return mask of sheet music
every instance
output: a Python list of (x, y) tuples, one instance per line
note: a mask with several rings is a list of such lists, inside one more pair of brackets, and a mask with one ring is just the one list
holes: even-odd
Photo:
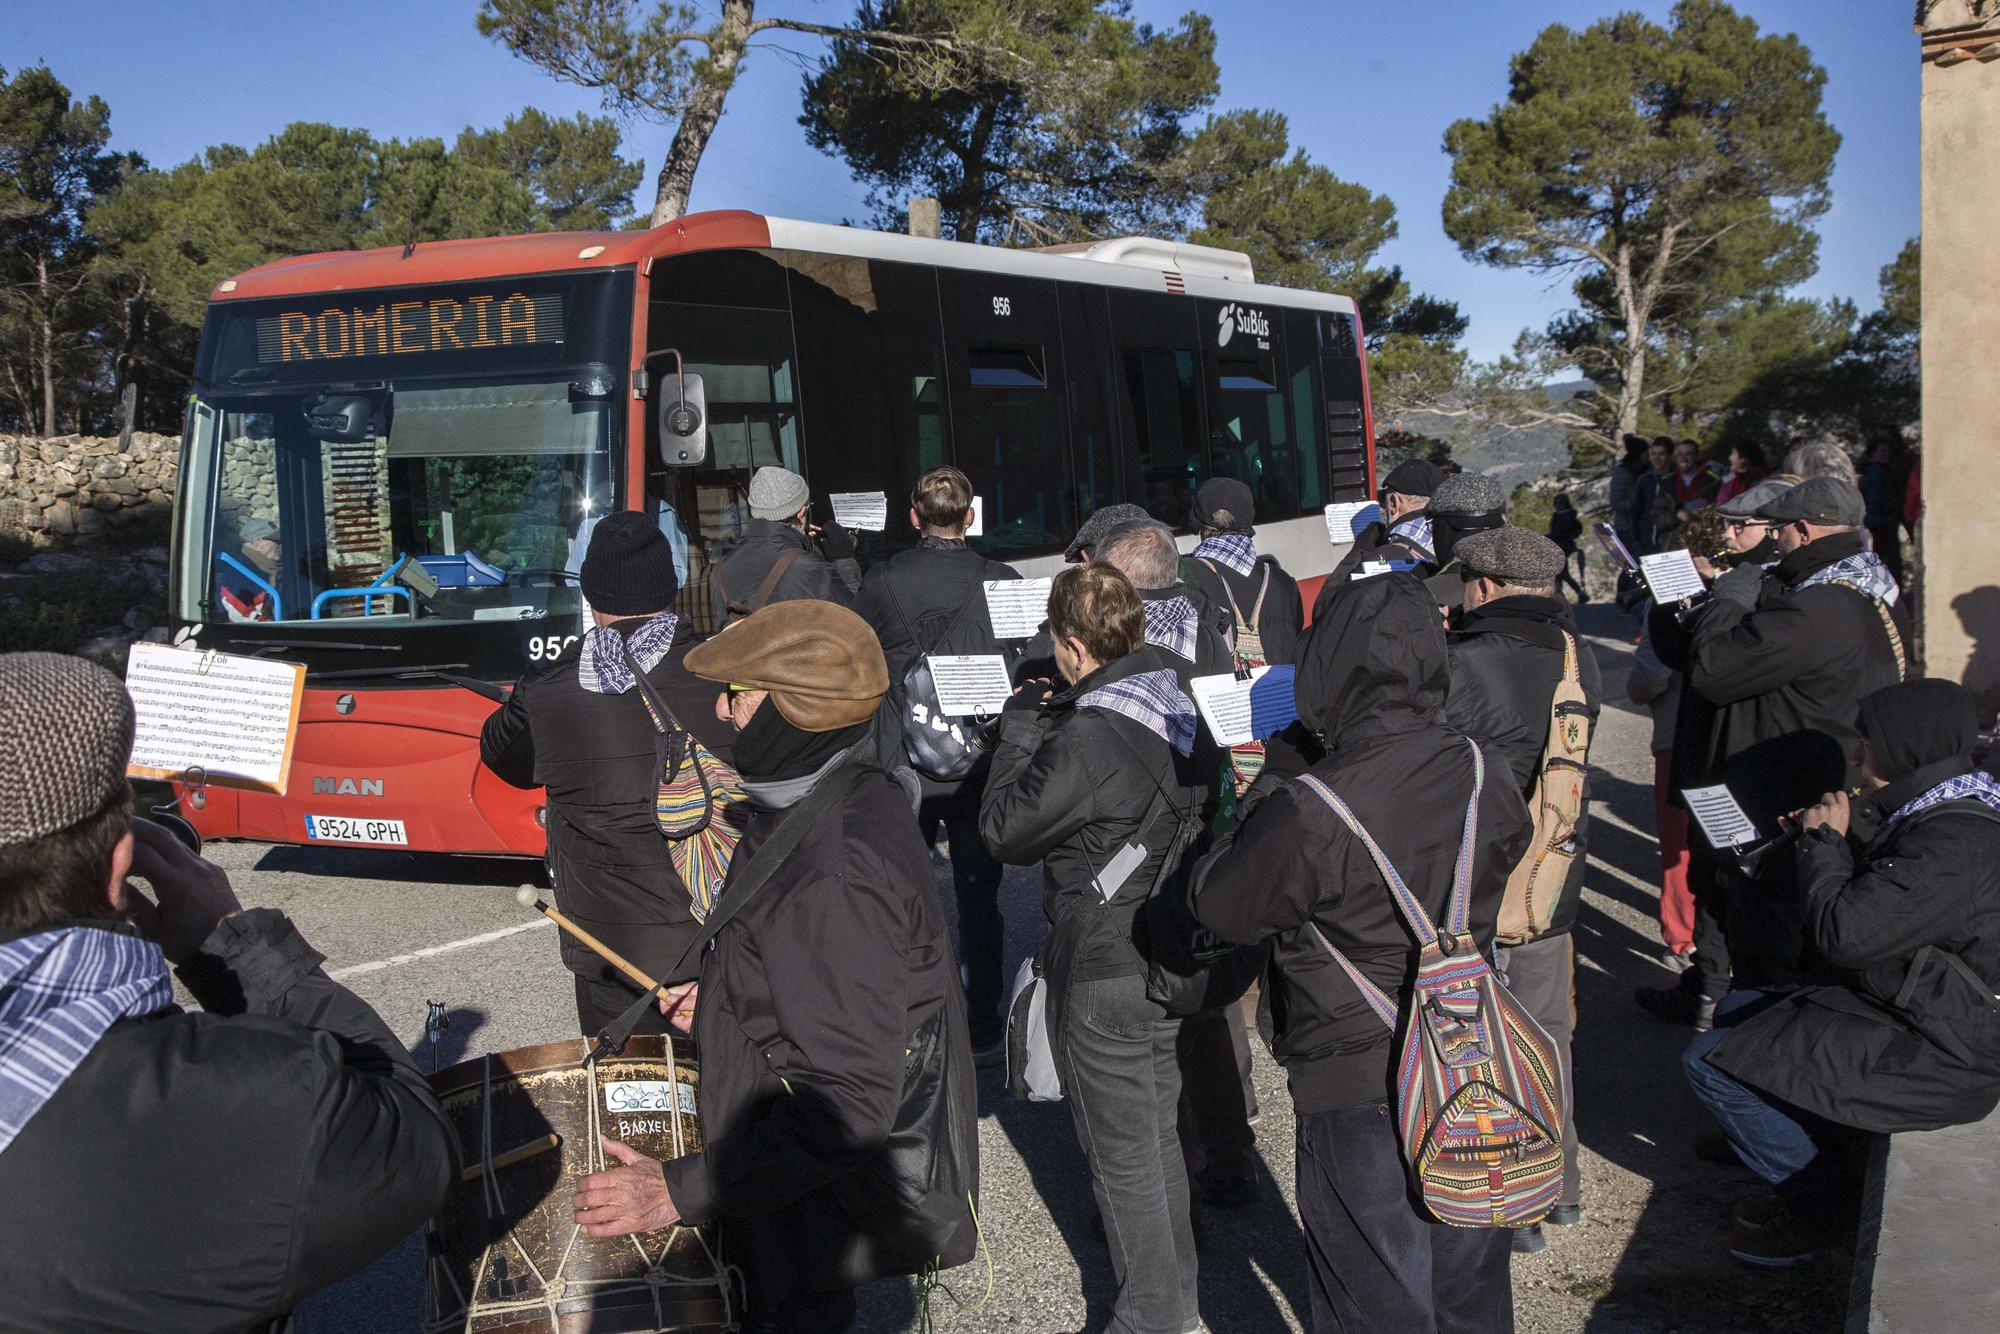
[(1013, 688), (1004, 657), (998, 654), (966, 655), (934, 655), (926, 655), (941, 713), (949, 717), (997, 714), (1012, 695)]
[(1703, 595), (1707, 592), (1706, 584), (1695, 566), (1691, 555), (1684, 548), (1650, 555), (1640, 558), (1641, 570), (1656, 603), (1665, 604)]
[(1683, 789), (1683, 795), (1691, 812), (1714, 848), (1724, 849), (1758, 842), (1762, 836), (1726, 786), (1715, 786)]
[(1375, 501), (1331, 503), (1325, 507), (1325, 517), (1330, 542), (1337, 544), (1350, 544), (1369, 525), (1383, 520), (1382, 510)]
[(831, 493), (829, 497), (835, 522), (848, 529), (881, 532), (887, 527), (887, 497), (883, 491), (853, 493)]
[(989, 621), (995, 637), (1002, 640), (1025, 639), (1036, 635), (1047, 616), (1047, 607), (1052, 578), (983, 581)]
[(134, 702), (137, 724), (128, 775), (169, 780), (199, 769), (209, 783), (285, 793), (306, 669), (303, 665), (237, 655), (177, 649), (165, 645), (140, 643), (131, 647), (125, 682)]

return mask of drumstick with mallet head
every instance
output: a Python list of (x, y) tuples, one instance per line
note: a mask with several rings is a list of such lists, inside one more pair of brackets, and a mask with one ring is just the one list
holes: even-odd
[(521, 905), (538, 911), (640, 987), (642, 991), (657, 995), (661, 1000), (671, 1002), (670, 987), (651, 978), (612, 949), (538, 896), (533, 886), (523, 885), (517, 890), (516, 898)]

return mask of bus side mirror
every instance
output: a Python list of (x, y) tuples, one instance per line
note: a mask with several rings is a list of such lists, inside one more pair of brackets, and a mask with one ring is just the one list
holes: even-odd
[(681, 376), (660, 376), (658, 412), (659, 445), (662, 462), (668, 467), (681, 468), (701, 465), (706, 461), (707, 428), (704, 384), (700, 374), (688, 373)]

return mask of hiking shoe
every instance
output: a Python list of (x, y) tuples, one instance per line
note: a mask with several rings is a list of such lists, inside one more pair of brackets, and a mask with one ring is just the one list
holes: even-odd
[(1693, 950), (1679, 951), (1669, 949), (1663, 951), (1657, 956), (1659, 961), (1668, 971), (1677, 975), (1684, 974), (1694, 966)]
[(1204, 1204), (1223, 1209), (1240, 1209), (1256, 1204), (1260, 1194), (1260, 1183), (1256, 1175), (1211, 1175), (1203, 1172), (1200, 1180), (1201, 1198)]
[(1786, 1211), (1779, 1197), (1772, 1191), (1760, 1191), (1739, 1199), (1731, 1211), (1731, 1221), (1740, 1230), (1755, 1232), (1763, 1230), (1785, 1215)]
[(1513, 1254), (1532, 1254), (1542, 1252), (1546, 1247), (1546, 1242), (1541, 1226), (1537, 1224), (1522, 1228), (1512, 1229), (1511, 1250)]
[(994, 1068), (1005, 1064), (1007, 1052), (1007, 1035), (1003, 1030), (992, 1037), (974, 1040), (971, 1045), (975, 1067), (982, 1069)]
[(1547, 1224), (1566, 1227), (1581, 1224), (1581, 1204), (1558, 1204), (1551, 1209), (1543, 1221)]
[(1760, 1228), (1737, 1227), (1728, 1240), (1729, 1254), (1743, 1263), (1762, 1268), (1785, 1268), (1812, 1261), (1821, 1242), (1819, 1234), (1779, 1207)]

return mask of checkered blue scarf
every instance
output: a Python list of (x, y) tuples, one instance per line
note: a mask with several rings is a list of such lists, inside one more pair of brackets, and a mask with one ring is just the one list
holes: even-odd
[(1418, 513), (1402, 519), (1389, 529), (1388, 538), (1407, 544), (1418, 551), (1426, 560), (1434, 559), (1435, 541), (1432, 520), (1427, 513)]
[(1175, 673), (1170, 669), (1163, 669), (1132, 675), (1086, 693), (1077, 699), (1077, 707), (1095, 707), (1118, 713), (1140, 723), (1169, 743), (1183, 756), (1191, 755), (1197, 720), (1195, 706), (1180, 689)]
[[(620, 695), (631, 689), (636, 679), (619, 645), (620, 632), (613, 626), (593, 627), (584, 637), (578, 667), (580, 684), (584, 690), (597, 694)], [(643, 671), (650, 673), (666, 656), (672, 645), (677, 625), (677, 616), (670, 612), (653, 618), (635, 630), (626, 643)]]
[(1970, 797), (1979, 801), (1990, 809), (2000, 813), (2000, 782), (1984, 771), (1973, 771), (1946, 780), (1906, 803), (1889, 816), (1882, 829), (1883, 836), (1911, 816), (1945, 803)]
[(1142, 609), (1145, 623), (1144, 638), (1147, 643), (1173, 653), (1192, 664), (1195, 659), (1199, 611), (1185, 595), (1163, 600), (1142, 602)]
[(114, 930), (80, 925), (43, 932), (0, 945), (0, 1153), (5, 1149), (78, 1067), (109, 1028), (120, 1019), (155, 1014), (172, 1006), (173, 994), (166, 962), (158, 944)]
[(1880, 557), (1872, 551), (1862, 551), (1831, 564), (1813, 573), (1798, 584), (1798, 589), (1831, 583), (1847, 584), (1888, 606), (1894, 606), (1900, 594), (1896, 580)]
[(1255, 566), (1257, 555), (1252, 538), (1243, 534), (1231, 532), (1220, 532), (1203, 539), (1191, 553), (1192, 558), (1211, 560), (1225, 566), (1241, 576), (1250, 576)]

